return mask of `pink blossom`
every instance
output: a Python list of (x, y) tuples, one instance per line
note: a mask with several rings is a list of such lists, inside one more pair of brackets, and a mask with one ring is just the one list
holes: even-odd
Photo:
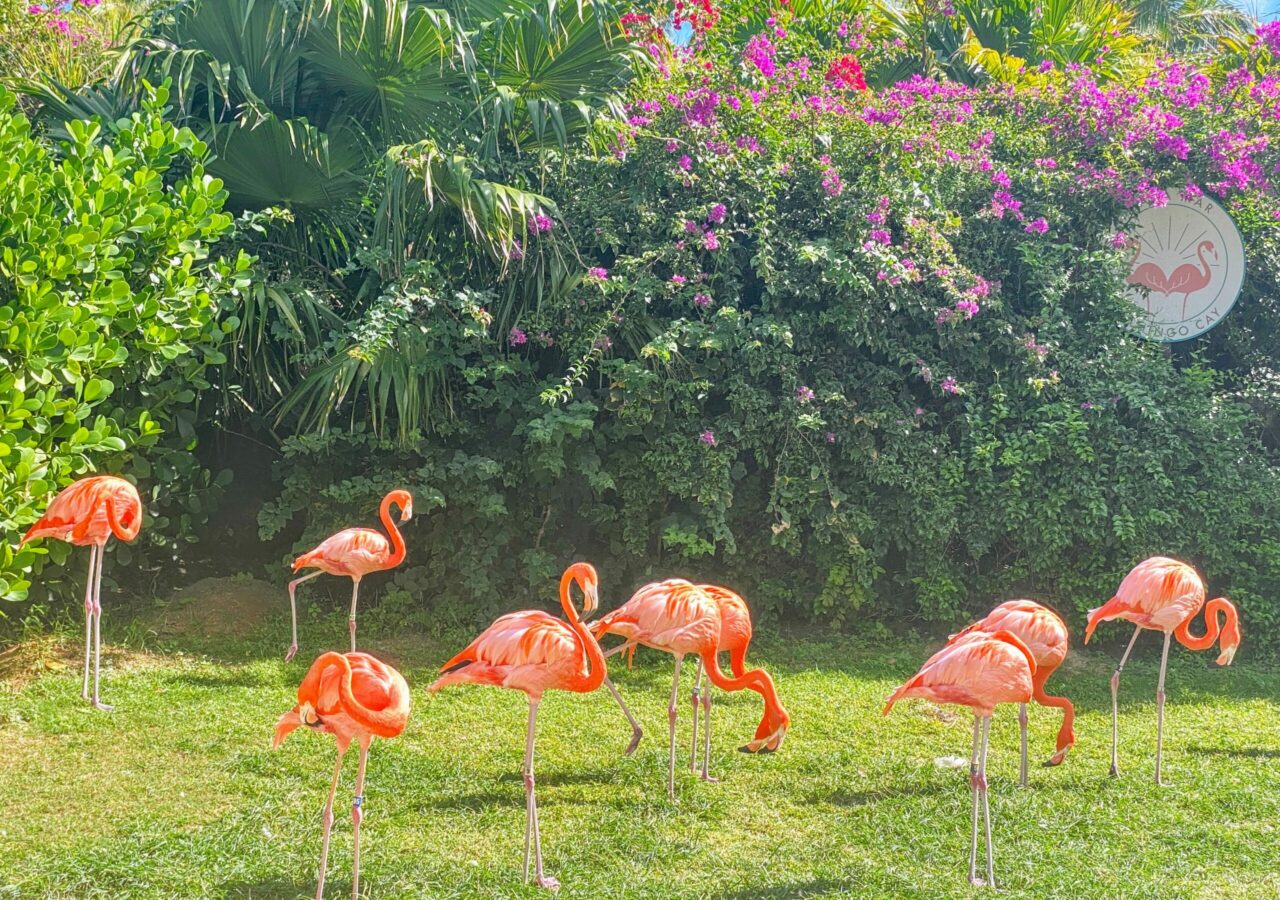
[(696, 293), (693, 298), (693, 302), (697, 307), (705, 309), (711, 305), (712, 299), (707, 293)]
[(707, 216), (708, 222), (717, 224), (723, 222), (727, 213), (727, 209), (725, 205), (721, 203), (716, 203), (710, 210)]
[(521, 346), (527, 343), (528, 339), (526, 332), (517, 327), (513, 327), (510, 332), (508, 338), (508, 343), (512, 346)]
[(607, 269), (600, 267), (592, 267), (587, 270), (587, 275), (591, 278), (601, 281), (607, 281), (609, 278), (609, 273)]
[(806, 404), (810, 402), (814, 399), (815, 395), (814, 391), (807, 386), (802, 385), (795, 390), (796, 398), (799, 403)]
[(671, 276), (671, 283), (677, 285), (684, 285), (687, 281), (687, 277), (681, 274), (675, 274)]
[(679, 168), (686, 172), (691, 170), (692, 164), (692, 159), (687, 155), (683, 155), (678, 162)]
[(703, 444), (710, 447), (714, 447), (718, 444), (716, 438), (713, 432), (709, 430), (706, 430), (699, 435), (699, 441)]
[(1042, 217), (1038, 217), (1026, 225), (1024, 230), (1028, 233), (1046, 234), (1049, 229), (1047, 221)]
[(951, 376), (948, 376), (943, 379), (940, 386), (945, 393), (952, 394), (957, 394), (959, 391), (959, 387), (955, 378)]

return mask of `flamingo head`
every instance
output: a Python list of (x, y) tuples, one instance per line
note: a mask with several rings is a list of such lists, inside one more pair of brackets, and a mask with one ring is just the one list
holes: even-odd
[(401, 509), (399, 522), (406, 523), (411, 519), (413, 514), (413, 499), (411, 494), (406, 490), (399, 489), (391, 492), (388, 496), (390, 503), (397, 505)]
[(1241, 634), (1238, 615), (1228, 601), (1223, 600), (1222, 603), (1229, 607), (1225, 623), (1220, 634), (1219, 655), (1215, 664), (1220, 667), (1230, 665), (1233, 660), (1241, 642)]
[(780, 749), (790, 724), (790, 716), (781, 705), (766, 706), (765, 713), (753, 739), (738, 749), (742, 752), (749, 753), (771, 753)]
[(320, 731), (324, 728), (324, 721), (319, 717), (311, 703), (304, 701), (285, 714), (277, 721), (272, 742), (272, 749), (278, 748), (292, 731), (301, 725)]
[(572, 579), (583, 592), (584, 597), (583, 616), (588, 617), (598, 609), (598, 576), (594, 567), (590, 563), (580, 562), (572, 565), (566, 571), (565, 576)]
[(1219, 255), (1216, 247), (1212, 241), (1206, 240), (1201, 242), (1197, 249), (1199, 251), (1204, 251), (1209, 253), (1215, 261), (1219, 258)]

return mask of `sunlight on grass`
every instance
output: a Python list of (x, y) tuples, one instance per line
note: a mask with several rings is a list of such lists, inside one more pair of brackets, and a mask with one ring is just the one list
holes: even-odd
[[(929, 652), (926, 646), (875, 648), (842, 639), (762, 636), (750, 657), (773, 671), (794, 726), (781, 753), (756, 757), (735, 752), (760, 719), (755, 694), (715, 695), (713, 767), (722, 784), (704, 785), (688, 772), (688, 678), (682, 691), (677, 803), (668, 803), (663, 788), (670, 659), (641, 652), (636, 668), (612, 670), (647, 732), (635, 757), (621, 757), (630, 730), (605, 691), (584, 697), (552, 693), (541, 707), (536, 767), (547, 869), (562, 880), (564, 897), (659, 897), (978, 896), (965, 882), (969, 798), (964, 770), (938, 768), (935, 757), (967, 754), (971, 719), (921, 702), (904, 703), (886, 720), (878, 714), (883, 699)], [(272, 724), (289, 707), (306, 663), (280, 661), (281, 620), (246, 638), (186, 642), (135, 665), (129, 656), (111, 657), (103, 691), (118, 712), (96, 715), (80, 703), (78, 670), (59, 667), (0, 689), (5, 748), (0, 800), (11, 813), (0, 826), (0, 897), (296, 897), (313, 893), (321, 810), (334, 752), (332, 739), (299, 731), (276, 753), (268, 749)], [(1017, 726), (1013, 709), (1002, 710), (993, 726), (991, 767), (997, 872), (1005, 896), (1225, 897), (1275, 895), (1280, 887), (1274, 864), (1280, 796), (1274, 785), (1280, 676), (1246, 666), (1211, 672), (1201, 657), (1175, 652), (1169, 679), (1167, 789), (1152, 785), (1155, 662), (1141, 655), (1126, 672), (1122, 690), (1122, 779), (1108, 779), (1110, 656), (1093, 652), (1076, 657), (1050, 684), (1077, 701), (1079, 744), (1063, 767), (1033, 770), (1031, 790), (1017, 789)], [(435, 667), (464, 641), (383, 640), (371, 630), (370, 647), (386, 646), (414, 689), (414, 716), (401, 739), (374, 744), (368, 776), (362, 887), (368, 897), (537, 897), (543, 892), (520, 885), (524, 790), (519, 776), (526, 708), (522, 695), (471, 686), (426, 696)], [(339, 791), (329, 894), (349, 890), (353, 753)], [(1058, 715), (1032, 706), (1032, 756), (1037, 762), (1051, 753)], [(313, 621), (304, 636), (305, 661), (343, 629), (340, 620)]]

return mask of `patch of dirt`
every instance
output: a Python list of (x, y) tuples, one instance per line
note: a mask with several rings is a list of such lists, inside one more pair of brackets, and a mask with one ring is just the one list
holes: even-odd
[[(18, 642), (0, 652), (0, 683), (16, 691), (45, 674), (69, 671), (80, 673), (84, 663), (84, 639), (60, 635), (42, 635)], [(149, 667), (158, 663), (159, 658), (152, 654), (103, 643), (102, 658), (104, 669), (127, 670)]]
[(158, 634), (164, 637), (188, 635), (243, 637), (253, 632), (273, 610), (281, 609), (281, 589), (247, 576), (204, 578), (191, 585), (174, 590), (155, 619), (153, 626)]

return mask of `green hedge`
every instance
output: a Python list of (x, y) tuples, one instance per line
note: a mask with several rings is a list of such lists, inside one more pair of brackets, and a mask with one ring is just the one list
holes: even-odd
[(68, 550), (55, 541), (16, 550), (17, 540), (55, 492), (89, 471), (123, 472), (141, 484), (150, 540), (188, 540), (210, 478), (193, 456), (199, 392), (208, 386), (209, 371), (227, 360), (218, 348), (235, 320), (217, 321), (219, 303), (244, 280), (248, 260), (212, 261), (209, 247), (233, 228), (233, 219), (222, 211), (222, 185), (203, 174), (204, 145), (189, 132), (169, 125), (162, 114), (167, 92), (158, 89), (143, 112), (117, 124), (109, 141), (95, 122), (70, 122), (71, 140), (55, 148), (35, 136), (9, 93), (0, 91), (0, 599), (21, 600), (46, 554), (61, 559)]

